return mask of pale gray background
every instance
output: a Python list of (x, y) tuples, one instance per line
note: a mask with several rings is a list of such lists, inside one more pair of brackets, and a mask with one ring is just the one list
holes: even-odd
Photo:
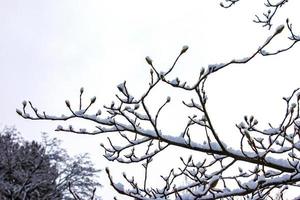
[[(259, 47), (278, 25), (284, 24), (287, 15), (294, 24), (295, 31), (300, 33), (299, 1), (291, 1), (282, 9), (274, 20), (274, 26), (270, 31), (252, 22), (255, 14), (261, 14), (265, 9), (261, 0), (249, 1), (244, 0), (229, 10), (222, 9), (219, 5), (219, 1), (207, 1), (191, 0), (187, 1), (167, 0), (154, 0), (150, 1), (140, 0), (119, 1), (89, 0), (0, 0), (0, 113), (0, 126), (15, 125), (26, 139), (40, 139), (40, 132), (44, 131), (63, 140), (63, 146), (72, 154), (87, 152), (91, 154), (94, 162), (102, 169), (109, 164), (117, 175), (124, 171), (121, 165), (111, 164), (104, 160), (99, 144), (104, 137), (82, 136), (53, 132), (58, 123), (26, 121), (15, 114), (15, 110), (23, 100), (30, 100), (40, 109), (52, 114), (68, 113), (64, 103), (64, 99), (69, 99), (72, 105), (76, 104), (80, 87), (85, 86), (87, 102), (91, 96), (97, 95), (97, 106), (110, 102), (117, 90), (115, 86), (126, 79), (132, 92), (141, 93), (147, 83), (149, 68), (144, 59), (145, 56), (150, 56), (161, 71), (168, 68), (184, 45), (189, 45), (188, 53), (181, 59), (174, 73), (187, 80), (195, 79), (201, 67), (249, 55)], [(244, 114), (254, 114), (263, 126), (268, 122), (278, 123), (284, 111), (284, 103), (280, 97), (290, 95), (291, 91), (300, 86), (299, 75), (299, 57), (300, 47), (297, 46), (290, 51), (274, 57), (258, 57), (246, 65), (232, 66), (212, 76), (207, 85), (210, 111), (219, 131), (226, 134), (226, 142), (234, 142), (236, 131), (233, 124), (240, 122)], [(101, 176), (102, 183), (107, 184), (98, 192), (105, 199), (112, 199), (112, 192), (104, 172)], [(286, 44), (284, 32), (274, 47)], [(180, 110), (171, 114), (180, 114)], [(75, 126), (80, 126), (81, 122), (77, 122)], [(167, 126), (172, 126), (172, 120)]]

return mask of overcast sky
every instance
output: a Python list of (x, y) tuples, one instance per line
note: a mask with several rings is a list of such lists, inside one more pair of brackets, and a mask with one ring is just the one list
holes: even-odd
[[(68, 98), (74, 106), (78, 101), (79, 88), (83, 86), (86, 90), (86, 100), (93, 96), (97, 96), (97, 107), (113, 100), (117, 85), (126, 79), (130, 89), (137, 95), (142, 93), (149, 77), (149, 68), (145, 61), (145, 56), (150, 56), (159, 70), (165, 70), (170, 66), (184, 45), (189, 45), (189, 49), (177, 65), (173, 75), (189, 81), (195, 80), (201, 67), (248, 56), (260, 46), (279, 24), (283, 24), (288, 16), (293, 23), (296, 32), (300, 33), (299, 0), (289, 1), (274, 20), (274, 27), (270, 30), (252, 22), (255, 14), (261, 15), (265, 9), (261, 0), (249, 1), (242, 1), (230, 9), (224, 9), (219, 6), (219, 1), (135, 0), (124, 1), (84, 0), (0, 0), (0, 89), (1, 93), (0, 104), (0, 126), (15, 125), (26, 139), (40, 139), (40, 132), (49, 132), (51, 136), (61, 138), (65, 147), (71, 154), (89, 152), (98, 167), (103, 168), (108, 165), (113, 166), (102, 158), (103, 151), (99, 147), (100, 142), (104, 137), (89, 137), (54, 132), (57, 123), (27, 121), (17, 116), (15, 110), (23, 100), (31, 100), (40, 110), (44, 110), (51, 114), (69, 113), (63, 102)], [(290, 94), (294, 88), (300, 87), (299, 74), (300, 47), (296, 46), (290, 51), (274, 57), (258, 57), (246, 65), (232, 66), (213, 75), (206, 86), (209, 97), (209, 109), (219, 131), (230, 136), (224, 138), (229, 141), (235, 133), (234, 124), (240, 122), (244, 114), (255, 115), (264, 126), (267, 122), (278, 123), (284, 111), (284, 103), (280, 98)], [(272, 48), (288, 45), (285, 31)], [(107, 200), (112, 197), (111, 191), (107, 185), (99, 193)], [(101, 178), (106, 183), (105, 173), (103, 171)], [(117, 173), (121, 174), (123, 168), (118, 168)], [(179, 111), (170, 114), (181, 115)]]

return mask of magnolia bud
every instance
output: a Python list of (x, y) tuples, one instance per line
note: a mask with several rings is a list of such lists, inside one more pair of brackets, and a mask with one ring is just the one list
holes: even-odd
[(205, 71), (205, 70), (202, 66), (200, 73), (200, 75), (203, 75)]
[(63, 129), (64, 128), (60, 125), (58, 125), (56, 130), (58, 131)]
[(278, 34), (282, 32), (284, 28), (284, 25), (281, 25), (277, 27), (275, 33)]
[(22, 102), (24, 108), (25, 106), (26, 108), (27, 102), (25, 100)]
[(297, 95), (297, 99), (299, 102), (300, 98), (300, 93), (298, 93)]
[(250, 123), (253, 121), (254, 117), (252, 116), (250, 116)]
[(240, 173), (244, 172), (242, 171), (244, 170), (240, 167), (238, 168)]
[(167, 102), (170, 102), (171, 98), (169, 95), (167, 98)]
[(94, 97), (91, 98), (91, 104), (95, 103), (96, 99), (95, 95)]
[(185, 45), (182, 47), (181, 54), (185, 53), (188, 49), (189, 47), (186, 45)]
[(82, 86), (80, 89), (80, 93), (81, 95), (84, 91), (84, 88)]
[(248, 131), (246, 130), (244, 130), (244, 133), (246, 137), (250, 140), (251, 140), (251, 138)]
[(101, 110), (99, 109), (96, 114), (96, 116), (102, 115), (101, 114)]
[(69, 100), (65, 100), (65, 103), (68, 108), (70, 108), (70, 104)]
[(110, 172), (108, 167), (105, 168), (106, 173), (108, 173), (109, 175)]
[(258, 123), (259, 122), (255, 119), (253, 123), (253, 125), (257, 125)]
[(211, 189), (215, 188), (217, 184), (219, 179), (215, 179), (215, 180), (211, 182), (210, 186), (210, 190)]
[(241, 129), (245, 129), (246, 127), (244, 123), (242, 121), (239, 125), (239, 126)]
[(17, 114), (18, 114), (22, 116), (22, 111), (18, 109), (16, 109)]
[(152, 65), (152, 59), (148, 56), (145, 58), (148, 64), (151, 65)]

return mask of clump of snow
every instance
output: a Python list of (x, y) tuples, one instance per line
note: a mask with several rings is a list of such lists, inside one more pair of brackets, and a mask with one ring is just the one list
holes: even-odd
[(272, 135), (276, 134), (280, 132), (280, 129), (278, 128), (272, 128), (264, 130), (264, 133), (267, 134)]
[(124, 185), (121, 183), (116, 183), (114, 184), (117, 189), (121, 191), (124, 191)]
[(85, 131), (86, 133), (86, 129), (84, 128), (80, 128), (79, 131), (84, 133)]

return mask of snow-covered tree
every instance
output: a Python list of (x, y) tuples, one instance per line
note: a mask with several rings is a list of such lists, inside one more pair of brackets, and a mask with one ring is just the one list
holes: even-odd
[[(80, 89), (79, 98), (79, 105), (77, 109), (69, 100), (64, 101), (71, 114), (55, 116), (40, 111), (30, 102), (23, 102), (23, 109), (17, 109), (17, 113), (25, 119), (38, 120), (70, 121), (74, 119), (79, 119), (95, 123), (95, 130), (90, 130), (85, 128), (77, 129), (72, 126), (66, 126), (58, 125), (56, 131), (70, 132), (78, 134), (93, 135), (108, 133), (109, 135), (107, 144), (101, 144), (105, 151), (105, 158), (111, 161), (116, 161), (120, 163), (141, 163), (144, 170), (144, 177), (129, 177), (125, 172), (123, 176), (125, 181), (115, 180), (110, 169), (106, 167), (106, 172), (113, 188), (121, 194), (137, 199), (218, 199), (223, 198), (232, 199), (237, 196), (253, 199), (273, 199), (272, 192), (279, 194), (277, 198), (283, 198), (283, 192), (290, 186), (300, 186), (300, 180), (300, 105), (299, 107), (300, 93), (299, 89), (294, 90), (290, 96), (284, 98), (286, 108), (280, 124), (276, 126), (269, 124), (269, 127), (259, 127), (257, 119), (253, 116), (245, 116), (242, 122), (236, 125), (237, 130), (236, 137), (239, 137), (240, 142), (239, 146), (232, 146), (224, 142), (220, 134), (221, 130), (217, 130), (207, 104), (206, 81), (215, 73), (232, 65), (246, 64), (258, 56), (273, 56), (291, 49), (300, 40), (300, 36), (294, 33), (291, 22), (286, 18), (286, 24), (272, 28), (272, 22), (277, 13), (288, 1), (282, 0), (273, 3), (268, 0), (265, 5), (269, 10), (261, 15), (256, 17), (254, 22), (267, 27), (271, 32), (269, 37), (256, 49), (249, 53), (247, 57), (232, 59), (230, 61), (218, 64), (213, 64), (201, 69), (197, 80), (184, 81), (179, 78), (172, 79), (170, 75), (181, 57), (187, 52), (189, 46), (184, 46), (180, 51), (172, 66), (167, 70), (161, 72), (150, 57), (146, 57), (146, 61), (150, 67), (150, 73), (149, 84), (145, 92), (140, 96), (134, 96), (126, 85), (126, 81), (118, 85), (119, 94), (117, 94), (114, 102), (93, 114), (89, 113), (97, 97), (90, 98), (90, 104), (83, 106), (82, 99), (84, 88)], [(172, 102), (172, 97), (166, 97), (160, 106), (151, 104), (151, 95), (164, 85), (190, 95), (190, 100), (181, 102), (191, 114), (187, 118), (187, 122), (184, 128), (173, 133), (164, 130), (164, 125), (160, 121), (164, 111)], [(152, 162), (157, 155), (166, 152), (178, 151), (179, 148), (191, 156), (177, 158), (182, 161), (180, 166), (172, 166), (168, 173), (160, 174), (161, 180), (160, 184), (149, 181)], [(269, 45), (283, 32), (289, 33), (290, 44), (274, 51), (268, 50)], [(229, 8), (240, 0), (226, 0), (220, 5), (225, 8)], [(114, 142), (117, 136), (123, 139), (122, 143)]]
[(88, 154), (82, 154), (72, 157), (67, 154), (66, 150), (60, 147), (61, 141), (56, 138), (49, 138), (47, 133), (43, 133), (43, 139), (42, 144), (45, 149), (46, 154), (48, 155), (51, 161), (51, 164), (55, 166), (59, 173), (56, 178), (57, 190), (62, 191), (65, 199), (81, 199), (79, 200), (88, 199), (92, 199), (96, 198), (95, 194), (95, 188), (102, 186), (97, 179), (98, 177), (97, 175), (100, 170), (95, 169), (93, 163), (91, 162)]
[(84, 199), (94, 196), (96, 186), (97, 187), (101, 185), (95, 180), (98, 171), (94, 168), (87, 155), (81, 155), (73, 158), (68, 155), (65, 150), (59, 147), (60, 141), (55, 138), (50, 140), (45, 133), (43, 136), (43, 143), (39, 143), (34, 141), (30, 142), (21, 139), (15, 128), (5, 128), (0, 134), (0, 199), (13, 199), (17, 200), (36, 199), (74, 199), (73, 196), (75, 195)]
[(26, 142), (22, 143), (19, 138), (18, 138), (14, 129), (4, 129), (0, 135), (0, 199), (49, 199), (51, 195), (55, 199), (62, 199), (62, 191), (56, 190), (56, 178), (59, 174), (58, 170), (53, 165), (52, 167), (50, 157), (45, 153), (45, 149), (39, 144), (36, 142)]

